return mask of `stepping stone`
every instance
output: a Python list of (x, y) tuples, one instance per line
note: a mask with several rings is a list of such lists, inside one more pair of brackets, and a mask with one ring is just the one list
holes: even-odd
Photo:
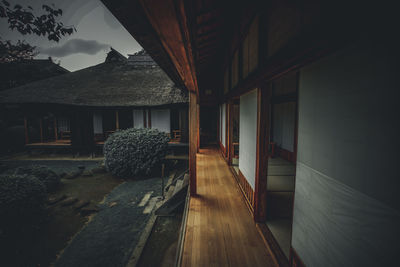
[(64, 195), (52, 197), (47, 200), (47, 204), (52, 205), (57, 203), (67, 198), (67, 195), (64, 194)]
[(82, 172), (85, 168), (85, 166), (84, 165), (80, 165), (79, 167), (78, 165), (78, 169), (82, 170)]
[(60, 202), (60, 205), (63, 206), (69, 206), (77, 202), (78, 200), (77, 198), (69, 197)]
[(64, 178), (67, 179), (74, 179), (81, 175), (82, 172), (80, 171), (74, 171), (72, 172), (67, 174)]
[(174, 185), (171, 185), (168, 190), (166, 194), (165, 195), (165, 199), (169, 199), (173, 194), (175, 187)]
[(144, 197), (142, 199), (138, 206), (141, 207), (145, 206), (146, 204), (149, 200), (153, 192), (154, 191), (149, 191), (151, 192), (146, 193)]
[(99, 210), (95, 205), (91, 204), (92, 205), (89, 205), (85, 207), (83, 207), (80, 211), (81, 215), (86, 216), (91, 214), (94, 213), (98, 212)]
[(174, 195), (181, 189), (183, 184), (183, 180), (178, 180), (176, 183), (175, 188), (173, 194)]
[(82, 200), (80, 200), (74, 204), (74, 208), (77, 210), (82, 208), (90, 204), (90, 201)]
[(155, 206), (158, 200), (158, 197), (154, 197), (152, 198), (151, 198), (148, 204), (145, 208), (143, 212), (143, 214), (147, 214), (151, 213)]
[(113, 207), (117, 205), (118, 204), (115, 200), (114, 202), (112, 202), (108, 205), (109, 207)]
[(104, 166), (98, 166), (100, 167), (96, 167), (92, 169), (91, 168), (91, 172), (94, 174), (105, 173), (106, 171)]
[(86, 171), (83, 171), (82, 176), (88, 177), (93, 176), (93, 175), (92, 171), (88, 170), (84, 170)]

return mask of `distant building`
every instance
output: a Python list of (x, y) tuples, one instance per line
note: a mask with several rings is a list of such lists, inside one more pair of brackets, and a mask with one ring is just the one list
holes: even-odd
[(56, 76), (64, 74), (69, 73), (69, 71), (55, 63), (51, 58), (48, 59), (37, 59), (16, 61), (4, 63), (0, 63), (0, 91), (11, 88), (16, 87), (32, 82)]
[(186, 142), (188, 137), (188, 119), (187, 115), (188, 97), (187, 92), (176, 86), (164, 72), (144, 51), (130, 56), (129, 60), (112, 48), (104, 63), (77, 71), (30, 83), (11, 89), (0, 92), (0, 106), (4, 110), (3, 114), (10, 112), (19, 112), (24, 115), (25, 135), (26, 145), (31, 147), (56, 146), (69, 146), (75, 150), (91, 151), (97, 145), (102, 145), (107, 137), (116, 130), (133, 127), (138, 128), (155, 128), (165, 132), (170, 135), (173, 142)]
[(142, 50), (134, 54), (128, 55), (128, 64), (136, 68), (154, 68), (159, 66), (155, 63), (155, 62), (145, 50)]

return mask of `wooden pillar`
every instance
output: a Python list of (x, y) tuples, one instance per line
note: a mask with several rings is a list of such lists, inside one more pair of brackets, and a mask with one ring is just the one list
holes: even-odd
[(198, 122), (197, 95), (193, 92), (189, 92), (189, 164), (190, 186), (190, 191), (191, 195), (196, 195), (197, 193), (196, 163), (197, 145), (197, 139), (198, 135), (197, 132), (198, 126)]
[(229, 129), (229, 116), (228, 112), (229, 110), (228, 106), (229, 106), (228, 102), (226, 102), (225, 107), (225, 133), (223, 133), (225, 136), (225, 154), (224, 154), (226, 161), (228, 158), (229, 142), (228, 137), (229, 139), (229, 133), (228, 135)]
[(40, 138), (42, 144), (43, 142), (43, 120), (44, 119), (40, 118)]
[(200, 106), (199, 104), (195, 105), (197, 106), (197, 153), (199, 153), (200, 145)]
[(24, 116), (24, 124), (25, 140), (25, 144), (29, 144), (29, 136), (28, 125), (27, 118), (28, 117)]
[(57, 123), (57, 120), (55, 116), (54, 118), (54, 129), (55, 139), (57, 142), (58, 138)]
[(147, 110), (148, 116), (148, 127), (151, 128), (152, 128), (151, 119), (151, 109), (149, 109)]
[(258, 91), (257, 102), (257, 145), (256, 170), (255, 185), (254, 200), (254, 220), (257, 222), (264, 222), (266, 219), (266, 208), (267, 186), (268, 158), (268, 150), (269, 130), (270, 126), (269, 115), (270, 106), (271, 90), (269, 85), (257, 90)]
[(117, 109), (115, 112), (115, 117), (116, 115), (115, 119), (116, 117), (116, 130), (119, 130), (119, 113)]
[(226, 142), (227, 146), (227, 160), (229, 165), (232, 165), (233, 151), (234, 151), (233, 146), (233, 100), (229, 100), (227, 104), (227, 130), (227, 138)]
[(143, 127), (146, 128), (147, 128), (147, 116), (146, 113), (147, 115), (147, 110), (145, 109), (143, 109)]

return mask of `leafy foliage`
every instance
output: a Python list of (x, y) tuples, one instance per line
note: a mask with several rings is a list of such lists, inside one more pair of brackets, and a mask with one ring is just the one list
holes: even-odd
[(32, 166), (22, 166), (17, 168), (14, 173), (16, 175), (25, 175), (32, 176), (36, 178), (43, 183), (46, 188), (47, 193), (48, 192), (52, 192), (57, 189), (57, 188), (60, 184), (60, 176), (56, 173), (46, 166), (34, 165), (30, 165)]
[(2, 174), (0, 177), (0, 228), (6, 231), (11, 229), (15, 229), (24, 225), (32, 225), (36, 222), (40, 221), (40, 217), (45, 213), (46, 189), (44, 184), (35, 177), (26, 175), (25, 176), (12, 174), (10, 175)]
[[(33, 34), (40, 36), (47, 37), (48, 40), (58, 42), (63, 36), (70, 35), (77, 30), (70, 26), (66, 26), (61, 22), (56, 19), (62, 15), (62, 9), (56, 9), (54, 6), (42, 5), (43, 13), (42, 15), (36, 16), (32, 13), (34, 9), (30, 6), (25, 8), (18, 4), (16, 4), (12, 7), (9, 2), (5, 0), (1, 0), (0, 5), (0, 18), (8, 19), (7, 20), (10, 30), (15, 30), (24, 35)], [(30, 45), (23, 41), (19, 41), (15, 44), (13, 44), (9, 41), (4, 41), (0, 40), (0, 62), (6, 62), (24, 59), (30, 59), (37, 54), (34, 53), (35, 47)]]
[(151, 170), (164, 159), (167, 151), (169, 138), (166, 134), (155, 129), (136, 129), (133, 128), (116, 132), (107, 139), (103, 147), (105, 160), (106, 169), (114, 175), (124, 178), (129, 178), (139, 174), (150, 174)]
[(4, 42), (0, 40), (0, 62), (9, 62), (17, 60), (27, 60), (31, 59), (39, 53), (36, 51), (34, 46), (32, 46), (24, 41), (22, 41), (18, 40), (16, 44), (11, 43), (11, 41), (4, 41)]

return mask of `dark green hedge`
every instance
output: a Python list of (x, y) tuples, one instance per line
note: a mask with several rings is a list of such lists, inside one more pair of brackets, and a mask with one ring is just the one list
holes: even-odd
[(55, 191), (60, 184), (60, 176), (49, 168), (50, 167), (45, 166), (35, 165), (29, 165), (31, 166), (26, 166), (18, 167), (15, 171), (15, 175), (24, 175), (33, 176), (35, 177), (39, 180), (45, 185), (47, 192), (51, 192)]
[(164, 158), (167, 152), (169, 138), (166, 134), (155, 129), (136, 129), (132, 128), (125, 130), (116, 132), (107, 139), (103, 148), (106, 169), (114, 175), (123, 178), (129, 178), (140, 174), (144, 174), (148, 175)]
[(9, 174), (9, 175), (4, 174), (0, 176), (0, 228), (5, 231), (25, 225), (33, 226), (37, 222), (41, 220), (41, 218), (45, 213), (45, 202), (47, 198), (46, 189), (45, 185), (34, 176)]

